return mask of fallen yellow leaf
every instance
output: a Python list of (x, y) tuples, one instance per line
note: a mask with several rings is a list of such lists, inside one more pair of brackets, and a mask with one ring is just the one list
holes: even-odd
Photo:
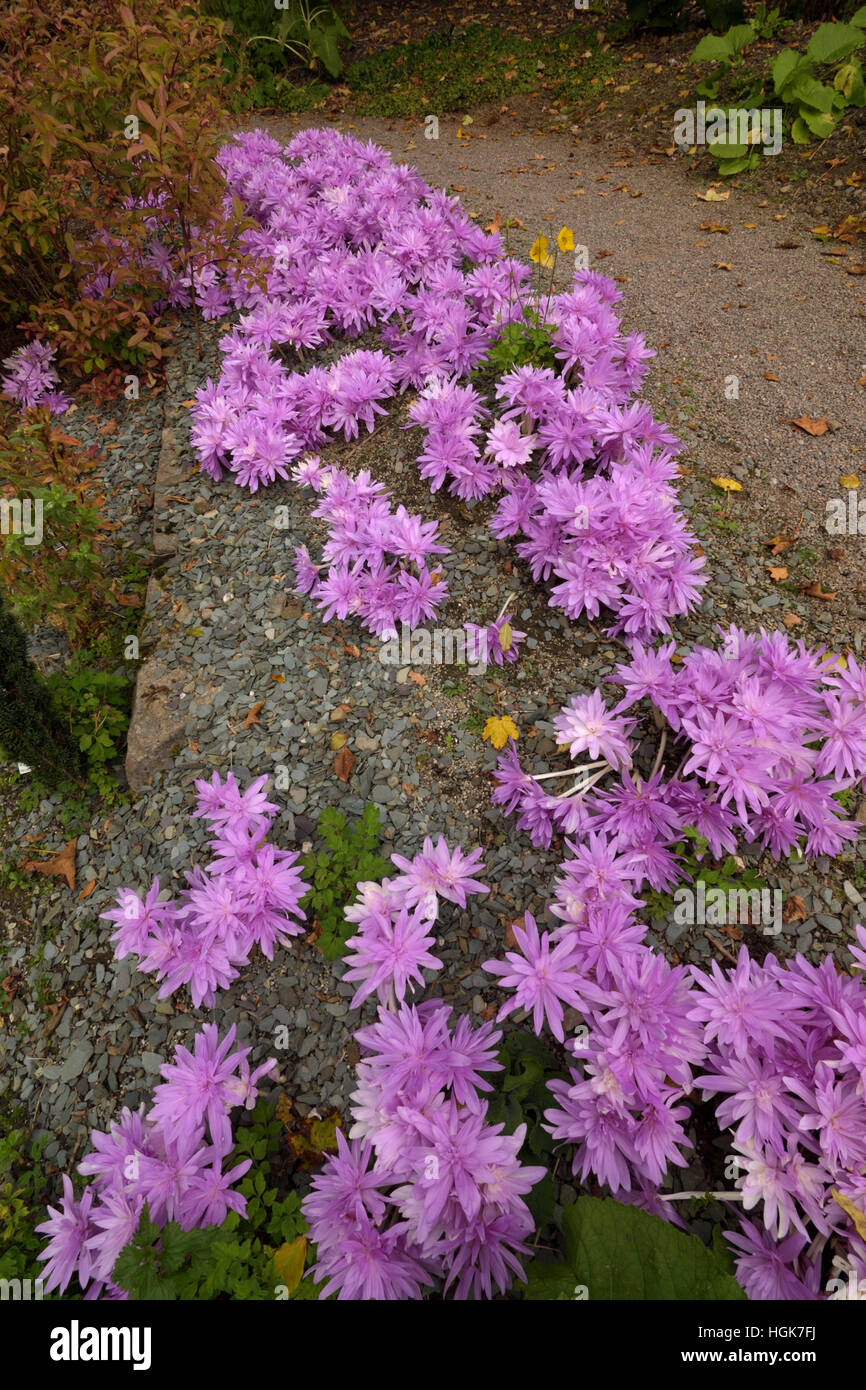
[(730, 196), (730, 189), (718, 190), (713, 188), (709, 188), (706, 193), (698, 193), (696, 198), (709, 202), (719, 202), (728, 200)]
[(866, 1240), (866, 1214), (843, 1194), (835, 1188), (831, 1190), (831, 1195), (844, 1212), (850, 1217), (858, 1234), (862, 1239)]
[(853, 490), (859, 488), (859, 480), (858, 475), (850, 474), (840, 477), (840, 485), (847, 490)]
[(285, 1286), (289, 1294), (295, 1291), (299, 1285), (303, 1274), (307, 1248), (307, 1239), (303, 1236), (298, 1236), (292, 1241), (284, 1243), (275, 1253), (273, 1259), (275, 1273), (280, 1282)]
[(727, 478), (719, 477), (717, 478), (711, 478), (710, 482), (725, 492), (734, 492), (742, 490), (742, 486), (739, 482)]
[(482, 734), (482, 740), (490, 742), (498, 750), (502, 749), (507, 742), (509, 737), (516, 741), (519, 737), (519, 731), (513, 720), (508, 716), (503, 717), (491, 716), (486, 722)]

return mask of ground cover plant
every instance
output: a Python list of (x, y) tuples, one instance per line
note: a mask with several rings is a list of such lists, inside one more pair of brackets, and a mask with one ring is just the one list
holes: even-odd
[[(279, 1199), (238, 1151), (228, 1113), (254, 1099), (275, 1058), (255, 1070), (211, 1022), (164, 1067), (150, 1111), (122, 1116), (77, 1167), (89, 1184), (78, 1198), (69, 1179), (43, 1227), (48, 1291), (79, 1288), (91, 1297), (254, 1297), (275, 1271), (290, 1296), (315, 1284), (321, 1298), (498, 1297), (528, 1279), (528, 1296), (566, 1297), (568, 1286), (602, 1280), (593, 1263), (616, 1229), (669, 1253), (666, 1297), (688, 1297), (683, 1269), (700, 1265), (708, 1297), (805, 1300), (832, 1297), (837, 1274), (866, 1277), (863, 1211), (866, 932), (859, 928), (852, 972), (740, 951), (731, 968), (672, 965), (644, 943), (646, 894), (670, 892), (688, 874), (682, 843), (717, 860), (757, 841), (774, 857), (836, 855), (858, 832), (845, 804), (866, 773), (866, 686), (859, 662), (778, 634), (729, 628), (679, 662), (661, 640), (698, 603), (704, 568), (676, 499), (676, 438), (637, 397), (649, 353), (641, 336), (621, 332), (614, 281), (578, 267), (565, 294), (543, 280), (549, 248), (535, 244), (535, 274), (448, 198), (373, 147), (334, 132), (306, 131), (284, 148), (259, 131), (233, 140), (218, 157), (239, 222), (242, 257), (213, 269), (209, 309), (239, 314), (223, 342), (223, 375), (198, 391), (192, 430), (203, 471), (254, 493), (278, 479), (311, 489), (328, 532), (320, 564), (296, 550), (295, 584), (329, 620), (356, 619), (382, 638), (435, 616), (449, 589), (435, 524), (397, 508), (374, 478), (323, 463), (329, 441), (371, 432), (401, 394), (411, 395), (420, 478), (464, 501), (494, 500), (491, 527), (572, 622), (601, 621), (628, 651), (609, 679), (623, 696), (574, 696), (553, 719), (569, 765), (535, 777), (524, 771), (506, 721), (492, 799), (537, 846), (562, 834), (567, 848), (549, 902), (552, 929), (528, 912), (513, 928), (514, 947), (483, 965), (507, 992), (497, 1023), (521, 1008), (558, 1051), (503, 1058), (499, 1028), (461, 1016), (435, 995), (439, 914), (487, 892), (482, 852), (430, 837), (419, 854), (390, 856), (397, 874), (383, 878), (375, 865), (331, 934), (359, 1006), (376, 996), (377, 1020), (354, 1031), (359, 1056), (351, 1122), (303, 1199), (263, 1218)], [(181, 900), (124, 890), (111, 917), (116, 950), (162, 980), (160, 998), (188, 988), (194, 1009), (211, 1008), (259, 944), (268, 958), (300, 933), (301, 901), (328, 886), (303, 879), (296, 855), (265, 839), (277, 811), (262, 776), (245, 788), (217, 773), (199, 784), (196, 814), (214, 825), (211, 864), (191, 869)], [(712, 1102), (726, 1249), (683, 1233), (675, 1171), (688, 1163), (691, 1110)], [(567, 1222), (564, 1262), (538, 1262), (531, 1247), (552, 1150), (564, 1148), (576, 1179), (608, 1195), (580, 1198)], [(508, 328), (540, 324), (550, 361), (514, 363)], [(520, 661), (520, 638), (504, 610), (494, 624), (501, 659)], [(338, 349), (330, 366), (308, 365), (306, 354), (326, 345)], [(241, 1249), (246, 1272), (233, 1283), (226, 1270)], [(266, 267), (258, 282), (243, 272), (251, 259)], [(573, 250), (573, 234), (563, 226), (558, 250)], [(380, 345), (349, 346), (375, 329)]]

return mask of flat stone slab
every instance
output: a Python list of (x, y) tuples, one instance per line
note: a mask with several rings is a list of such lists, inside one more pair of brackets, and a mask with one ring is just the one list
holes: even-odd
[(130, 789), (135, 793), (148, 784), (154, 772), (166, 770), (173, 762), (173, 750), (184, 741), (186, 711), (180, 697), (184, 684), (190, 679), (190, 668), (185, 665), (166, 666), (157, 656), (144, 660), (139, 670), (131, 719), (128, 734), (125, 768)]

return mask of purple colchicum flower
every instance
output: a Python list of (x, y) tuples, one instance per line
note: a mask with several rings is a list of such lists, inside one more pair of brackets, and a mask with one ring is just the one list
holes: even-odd
[(216, 828), (216, 837), (209, 842), (215, 857), (205, 872), (199, 868), (187, 873), (188, 886), (177, 902), (159, 902), (159, 879), (155, 880), (144, 902), (129, 888), (118, 892), (118, 907), (101, 915), (118, 925), (112, 935), (117, 959), (133, 953), (142, 971), (155, 971), (161, 983), (159, 998), (165, 998), (187, 983), (195, 1006), (213, 1006), (216, 989), (229, 987), (257, 944), (268, 959), (273, 959), (275, 945), (286, 945), (304, 930), (294, 918), (305, 919), (299, 904), (309, 888), (300, 875), (297, 853), (280, 850), (264, 840), (279, 806), (265, 799), (266, 776), (258, 777), (242, 792), (230, 771), (223, 782), (215, 771), (210, 781), (197, 780), (198, 803), (192, 817), (203, 817)]
[[(525, 1278), (519, 1256), (530, 1253), (525, 1241), (534, 1224), (523, 1198), (546, 1170), (523, 1166), (517, 1157), (525, 1136), (525, 1125), (509, 1136), (487, 1121), (487, 1104), (466, 1087), (488, 1086), (466, 1069), (462, 1059), (477, 1054), (473, 1064), (483, 1071), (498, 1067), (488, 1046), (499, 1037), (485, 1025), (472, 1038), (465, 1018), (452, 1036), (448, 1028), (449, 1007), (437, 1000), (415, 1008), (380, 1009), (379, 1023), (356, 1034), (369, 1059), (359, 1064), (360, 1087), (353, 1097), (353, 1144), (338, 1137), (338, 1156), (328, 1158), (302, 1205), (319, 1258), (309, 1273), (324, 1284), (322, 1296), (387, 1299), (415, 1297), (437, 1277), (458, 1298), (489, 1297), (508, 1288), (514, 1275)], [(398, 1221), (387, 1224), (392, 1211)]]
[(42, 405), (47, 407), (51, 414), (62, 414), (69, 408), (70, 400), (58, 390), (60, 379), (53, 364), (55, 351), (49, 344), (32, 340), (3, 360), (3, 365), (7, 370), (0, 379), (0, 391), (5, 396), (14, 400), (24, 409)]
[(255, 1080), (273, 1070), (275, 1059), (269, 1059), (250, 1074), (246, 1061), (250, 1048), (232, 1051), (235, 1028), (221, 1040), (213, 1023), (194, 1037), (193, 1052), (177, 1047), (174, 1062), (161, 1068), (166, 1081), (156, 1088), (157, 1102), (148, 1112), (123, 1110), (107, 1134), (93, 1131), (93, 1151), (79, 1162), (78, 1173), (91, 1180), (79, 1200), (75, 1198), (71, 1177), (64, 1175), (60, 1208), (48, 1207), (49, 1219), (35, 1228), (48, 1239), (39, 1259), (45, 1261), (46, 1291), (65, 1291), (75, 1277), (86, 1298), (127, 1298), (110, 1280), (118, 1256), (135, 1235), (144, 1206), (157, 1226), (175, 1220), (185, 1229), (221, 1225), (229, 1210), (245, 1215), (245, 1198), (232, 1187), (251, 1167), (248, 1159), (225, 1170), (222, 1163), (233, 1147), (228, 1110), (255, 1093)]

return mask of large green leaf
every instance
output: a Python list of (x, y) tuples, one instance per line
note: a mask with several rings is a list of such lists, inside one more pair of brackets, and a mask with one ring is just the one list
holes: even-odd
[(818, 111), (829, 112), (833, 106), (834, 89), (827, 84), (818, 81), (807, 73), (801, 71), (793, 80), (785, 92), (785, 101), (791, 103), (795, 102), (804, 104)]
[(715, 158), (722, 160), (742, 159), (750, 153), (750, 146), (730, 141), (719, 140), (721, 141), (708, 142), (708, 148)]
[(718, 1255), (707, 1248), (697, 1236), (686, 1234), (661, 1218), (613, 1199), (584, 1196), (564, 1210), (563, 1221), (570, 1265), (576, 1286), (586, 1285), (590, 1301), (686, 1300), (738, 1301), (747, 1297), (741, 1287), (722, 1265)]
[(776, 55), (771, 66), (771, 70), (774, 86), (775, 95), (781, 95), (783, 90), (794, 74), (803, 64), (802, 56), (794, 49), (786, 48)]
[(335, 78), (342, 72), (343, 64), (338, 51), (338, 36), (336, 28), (330, 27), (324, 29), (312, 30), (310, 34), (310, 43), (317, 56), (331, 76)]
[(836, 118), (832, 113), (814, 111), (804, 105), (799, 108), (799, 119), (805, 123), (812, 135), (824, 139), (834, 130), (836, 123)]
[(699, 42), (689, 57), (691, 62), (716, 61), (731, 61), (735, 51), (729, 41), (728, 36), (706, 35)]
[(820, 64), (837, 62), (846, 57), (865, 41), (866, 37), (858, 26), (839, 23), (822, 23), (812, 36), (806, 48), (806, 56), (813, 62)]
[(734, 52), (738, 53), (751, 44), (757, 37), (756, 31), (751, 24), (738, 24), (728, 30), (726, 37)]
[(855, 13), (850, 20), (850, 24), (862, 28), (866, 29), (866, 4), (859, 9)]

